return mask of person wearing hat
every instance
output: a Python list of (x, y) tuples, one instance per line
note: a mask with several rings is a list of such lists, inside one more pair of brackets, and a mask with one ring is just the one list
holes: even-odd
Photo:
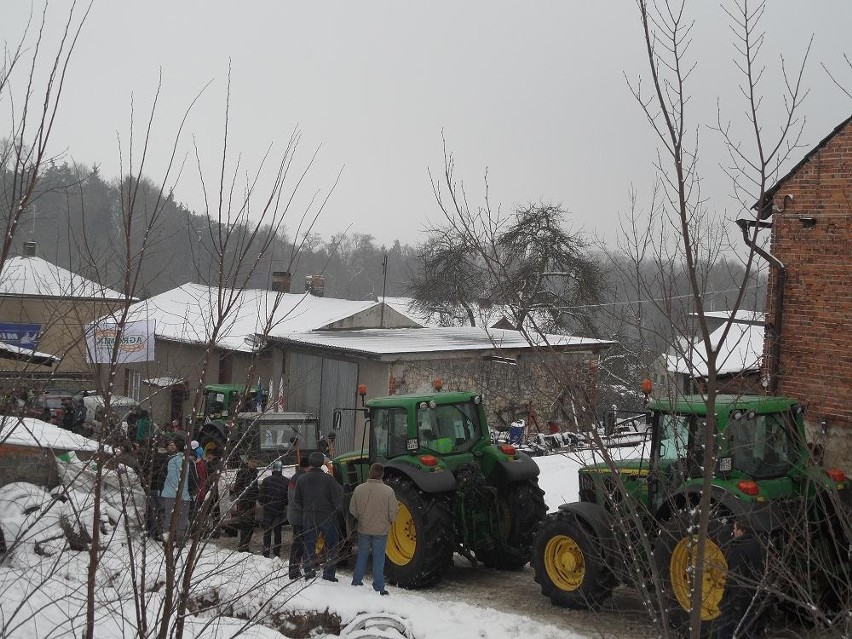
[(273, 557), (280, 557), (282, 529), (286, 516), (288, 497), (288, 480), (282, 476), (283, 465), (279, 459), (271, 463), (272, 474), (261, 482), (258, 498), (258, 503), (263, 507), (262, 520), (264, 532), (263, 537), (263, 549), (262, 553), (264, 557), (269, 557), (271, 552)]
[(325, 459), (323, 453), (316, 451), (309, 455), (309, 470), (297, 480), (294, 496), (296, 506), (302, 511), (305, 566), (305, 578), (309, 580), (315, 578), (318, 565), (316, 550), (317, 541), (320, 534), (324, 537), (325, 560), (322, 579), (337, 583), (336, 568), (339, 536), (338, 521), (342, 513), (343, 495), (342, 488), (333, 476), (325, 472), (322, 467)]
[[(192, 522), (201, 508), (207, 492), (207, 476), (208, 474), (206, 461), (203, 458), (203, 450), (200, 446), (198, 441), (192, 440), (190, 445), (192, 452), (192, 461), (195, 467), (195, 485), (190, 481), (190, 495), (192, 503), (192, 507), (190, 515)], [(191, 474), (190, 479), (193, 479)]]

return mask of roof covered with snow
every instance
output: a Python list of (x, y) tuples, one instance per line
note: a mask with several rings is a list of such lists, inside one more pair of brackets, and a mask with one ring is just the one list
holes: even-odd
[(109, 299), (125, 299), (123, 294), (49, 262), (37, 256), (25, 256), (7, 258), (0, 274), (0, 295), (12, 295), (46, 297)]
[(287, 343), (313, 347), (326, 348), (384, 359), (389, 356), (460, 352), (496, 353), (507, 350), (524, 350), (540, 347), (553, 348), (560, 351), (592, 351), (608, 348), (614, 342), (563, 335), (544, 335), (534, 340), (533, 344), (519, 331), (470, 327), (428, 327), (422, 328), (373, 329), (350, 331), (339, 331), (294, 333), (281, 340)]
[(38, 419), (30, 418), (20, 418), (13, 416), (5, 416), (0, 419), (0, 444), (45, 448), (58, 451), (97, 451), (98, 442)]
[(358, 314), (381, 306), (381, 301), (356, 301), (315, 296), (308, 293), (291, 294), (262, 289), (254, 289), (239, 291), (188, 283), (131, 306), (129, 320), (155, 319), (156, 325), (155, 334), (159, 338), (187, 343), (206, 344), (217, 317), (221, 299), (231, 307), (216, 343), (219, 347), (240, 351), (252, 351), (252, 336), (266, 333), (267, 318), (271, 318), (268, 336), (273, 337), (286, 337), (293, 334), (325, 330)]
[(52, 354), (41, 352), (4, 342), (0, 342), (0, 358), (31, 362), (44, 365), (50, 366), (59, 362), (61, 358)]
[[(713, 345), (719, 348), (717, 363), (717, 374), (722, 375), (731, 375), (743, 372), (759, 371), (762, 363), (764, 338), (764, 326), (747, 323), (733, 323), (723, 343), (724, 325), (712, 332), (710, 338)], [(669, 372), (684, 374), (694, 377), (707, 377), (708, 371), (706, 351), (701, 341), (694, 341), (683, 354), (666, 356), (666, 365)]]

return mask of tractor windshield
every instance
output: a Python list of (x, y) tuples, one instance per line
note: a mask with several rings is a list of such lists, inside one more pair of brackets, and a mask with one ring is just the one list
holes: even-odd
[(419, 407), (417, 413), (418, 435), (421, 447), (442, 454), (468, 451), (478, 442), (482, 435), (482, 430), (476, 403), (463, 403), (439, 405), (433, 408), (429, 407)]
[(787, 427), (785, 415), (780, 413), (761, 415), (757, 415), (753, 413), (741, 414), (738, 419), (732, 415), (726, 435), (733, 468), (748, 474), (757, 479), (763, 479), (783, 476), (789, 471), (793, 463), (792, 455), (795, 448), (791, 436), (791, 429)]

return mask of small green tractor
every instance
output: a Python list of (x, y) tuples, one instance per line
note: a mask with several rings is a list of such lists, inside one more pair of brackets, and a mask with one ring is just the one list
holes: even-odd
[[(664, 606), (671, 626), (687, 629), (697, 560), (699, 501), (703, 492), (703, 465), (707, 408), (701, 396), (688, 396), (675, 401), (656, 401), (649, 404), (650, 439), (640, 459), (584, 466), (579, 472), (579, 502), (561, 505), (539, 528), (534, 545), (532, 562), (542, 593), (559, 606), (593, 609), (606, 600), (619, 583), (640, 587), (653, 583), (660, 605)], [(819, 467), (807, 445), (802, 406), (794, 400), (776, 397), (718, 395), (715, 400), (714, 467), (711, 485), (709, 530), (705, 543), (701, 600), (702, 635), (710, 632), (719, 615), (727, 577), (726, 549), (734, 520), (745, 520), (767, 546), (769, 570), (766, 575), (777, 592), (794, 592), (798, 601), (808, 601), (812, 610), (848, 611), (850, 600), (850, 505), (852, 494), (843, 471)], [(824, 612), (823, 621), (830, 623), (830, 612)]]
[[(333, 459), (334, 474), (344, 487), (347, 515), (349, 498), (356, 487), (367, 479), (369, 466), (377, 461), (385, 465), (385, 482), (394, 488), (399, 504), (399, 514), (389, 533), (386, 552), (386, 575), (389, 582), (405, 588), (421, 588), (437, 583), (452, 564), (452, 555), (457, 551), (469, 559), (497, 569), (518, 570), (530, 560), (534, 532), (546, 513), (542, 490), (538, 487), (539, 468), (530, 457), (509, 445), (492, 445), (481, 396), (470, 392), (438, 392), (423, 394), (397, 395), (365, 401), (366, 389), (362, 384), (359, 391), (366, 420), (363, 439), (358, 449)], [(351, 530), (353, 523), (347, 516), (347, 529)]]

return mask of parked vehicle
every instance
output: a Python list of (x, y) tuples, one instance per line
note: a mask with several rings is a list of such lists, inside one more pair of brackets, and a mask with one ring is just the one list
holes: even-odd
[[(580, 470), (580, 502), (562, 505), (556, 513), (549, 515), (536, 536), (532, 562), (542, 593), (556, 605), (592, 609), (608, 598), (618, 583), (637, 584), (628, 571), (639, 566), (643, 580), (650, 580), (650, 561), (656, 562), (671, 623), (680, 628), (687, 626), (697, 560), (695, 527), (701, 495), (707, 409), (701, 396), (690, 396), (675, 401), (661, 400), (649, 404), (650, 458), (615, 463), (623, 490), (606, 464), (587, 465)], [(711, 489), (711, 522), (704, 559), (701, 619), (703, 632), (711, 633), (713, 620), (718, 619), (727, 576), (726, 549), (734, 519), (746, 518), (772, 551), (771, 562), (793, 566), (787, 574), (800, 576), (795, 588), (812, 589), (813, 600), (848, 610), (850, 599), (850, 521), (852, 494), (840, 469), (821, 469), (815, 465), (807, 447), (802, 404), (783, 397), (718, 395), (715, 401), (715, 465)], [(644, 529), (620, 528), (618, 522), (633, 521), (627, 514), (638, 508)], [(651, 537), (653, 557), (641, 552), (640, 533)], [(793, 584), (775, 584), (778, 592), (792, 592)], [(820, 566), (838, 568), (831, 575), (818, 571)], [(802, 554), (802, 548), (810, 548), (812, 554)]]
[(218, 449), (230, 465), (235, 466), (239, 464), (240, 457), (247, 454), (257, 459), (261, 465), (269, 465), (275, 460), (280, 460), (286, 465), (297, 464), (299, 457), (321, 449), (321, 438), (318, 418), (313, 413), (297, 412), (269, 412), (265, 413), (249, 412), (237, 413), (231, 428), (225, 420), (209, 420), (195, 433), (195, 438), (204, 449)]
[[(385, 465), (385, 482), (395, 489), (400, 511), (388, 537), (386, 570), (387, 580), (402, 587), (419, 588), (437, 583), (452, 564), (454, 551), (490, 567), (513, 570), (522, 568), (529, 560), (534, 533), (547, 510), (538, 483), (539, 468), (532, 459), (509, 444), (492, 444), (481, 395), (469, 392), (440, 392), (392, 396), (365, 400), (366, 387), (359, 387), (363, 410), (367, 420), (363, 440), (356, 450), (333, 459), (334, 475), (344, 487), (346, 509), (355, 487), (366, 480), (370, 465), (377, 460)], [(351, 531), (354, 523), (347, 516), (347, 529)]]
[[(257, 389), (240, 384), (208, 384), (203, 389), (204, 403), (203, 413), (204, 417), (223, 418), (234, 417), (237, 413), (256, 411), (257, 397)], [(261, 411), (266, 409), (268, 392), (261, 390)]]
[[(72, 403), (75, 413), (75, 427), (83, 431), (88, 432), (96, 436), (100, 434), (103, 427), (108, 425), (114, 428), (127, 421), (127, 417), (131, 410), (139, 409), (139, 404), (134, 398), (118, 395), (110, 395), (110, 415), (105, 415), (105, 402), (104, 397), (94, 390), (77, 392), (72, 398)], [(130, 434), (121, 433), (126, 436)]]
[(61, 388), (45, 387), (38, 392), (32, 402), (26, 407), (24, 415), (28, 417), (33, 417), (56, 424), (61, 424), (65, 410), (62, 401), (73, 398), (74, 392)]

